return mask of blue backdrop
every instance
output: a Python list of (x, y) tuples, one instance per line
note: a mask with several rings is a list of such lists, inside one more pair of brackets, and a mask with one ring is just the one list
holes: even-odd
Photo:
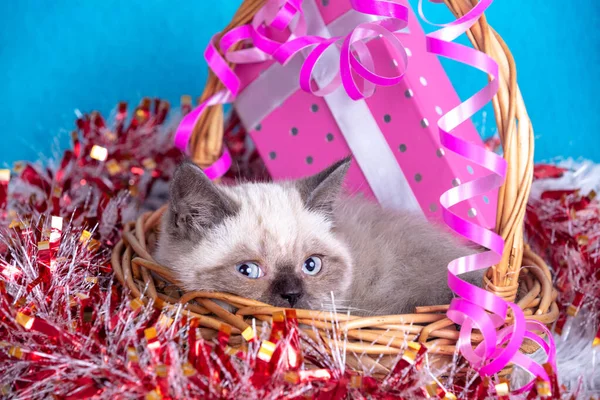
[[(0, 164), (22, 159), (34, 160), (49, 154), (55, 143), (66, 144), (73, 125), (75, 108), (85, 112), (96, 109), (107, 114), (120, 99), (135, 103), (143, 96), (163, 97), (178, 105), (180, 94), (199, 95), (207, 76), (202, 52), (211, 35), (224, 27), (241, 1), (179, 0), (175, 2), (164, 0), (103, 0), (76, 2), (65, 0), (3, 0), (0, 5), (0, 128), (2, 132)], [(545, 160), (558, 156), (585, 157), (600, 162), (600, 110), (596, 96), (599, 90), (600, 42), (599, 26), (600, 4), (599, 0), (582, 0), (568, 4), (561, 0), (497, 0), (487, 12), (489, 20), (510, 46), (518, 65), (518, 80), (536, 131), (536, 160)], [(463, 100), (486, 83), (484, 75), (447, 61), (443, 64)], [(451, 16), (444, 6), (427, 4), (426, 11), (431, 20), (441, 22), (449, 21)], [(488, 113), (487, 133), (491, 133), (494, 118)], [(480, 114), (474, 121), (482, 126)], [(410, 0), (415, 9), (418, 0)]]

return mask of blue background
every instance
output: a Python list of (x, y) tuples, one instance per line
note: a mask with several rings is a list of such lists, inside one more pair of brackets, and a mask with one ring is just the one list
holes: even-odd
[[(209, 1), (205, 0), (92, 0), (76, 2), (65, 0), (3, 0), (0, 5), (0, 125), (2, 140), (0, 147), (0, 165), (22, 159), (35, 160), (68, 143), (68, 133), (73, 127), (75, 109), (87, 112), (95, 109), (107, 114), (120, 99), (136, 104), (142, 96), (163, 97), (178, 105), (181, 94), (200, 95), (206, 78), (206, 67), (201, 53), (211, 35), (224, 27), (242, 0)], [(573, 2), (558, 0), (497, 0), (487, 12), (489, 21), (508, 43), (517, 61), (519, 83), (536, 131), (536, 160), (546, 160), (557, 156), (584, 157), (600, 162), (600, 107), (596, 96), (599, 90), (600, 42), (599, 26), (600, 4), (599, 0), (580, 0)], [(486, 82), (485, 76), (466, 67), (445, 60), (444, 65), (461, 98), (466, 98)], [(432, 21), (447, 22), (452, 18), (443, 5), (426, 4), (426, 13)], [(488, 113), (487, 123), (482, 123), (482, 114), (473, 119), (486, 136), (493, 131), (493, 116)], [(418, 0), (409, 0), (415, 9)]]

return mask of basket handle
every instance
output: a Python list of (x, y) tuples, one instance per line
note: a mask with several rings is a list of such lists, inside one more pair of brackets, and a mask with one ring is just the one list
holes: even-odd
[[(215, 162), (221, 155), (223, 146), (224, 124), (223, 105), (219, 105), (209, 106), (200, 117), (194, 127), (189, 144), (190, 154), (193, 161), (202, 168), (206, 168)], [(264, 4), (266, 0), (244, 0), (240, 7), (229, 24), (214, 40), (219, 40), (224, 34), (237, 27), (245, 25), (251, 22), (254, 15)], [(218, 92), (224, 88), (223, 84), (209, 68), (208, 79), (204, 90), (198, 101), (200, 103)], [(235, 50), (239, 49), (239, 44), (232, 49)], [(233, 63), (228, 62), (228, 66), (232, 67)]]

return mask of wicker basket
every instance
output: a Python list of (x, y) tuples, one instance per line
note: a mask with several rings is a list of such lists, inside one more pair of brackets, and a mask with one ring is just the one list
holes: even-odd
[[(492, 56), (500, 66), (499, 91), (493, 102), (496, 120), (506, 159), (509, 166), (505, 183), (499, 192), (496, 230), (505, 240), (504, 256), (501, 263), (489, 269), (484, 280), (486, 289), (510, 301), (514, 301), (520, 288), (525, 292), (518, 303), (528, 317), (550, 325), (558, 316), (558, 308), (555, 302), (556, 296), (548, 266), (523, 243), (523, 219), (532, 181), (533, 157), (533, 131), (517, 84), (514, 60), (505, 43), (483, 18), (467, 33), (474, 46)], [(173, 308), (180, 304), (187, 304), (186, 313), (199, 318), (202, 335), (208, 338), (214, 337), (222, 324), (230, 325), (232, 333), (230, 345), (234, 347), (242, 343), (241, 332), (249, 326), (252, 319), (270, 321), (274, 312), (283, 310), (262, 303), (228, 294), (201, 292), (183, 293), (177, 289), (177, 282), (169, 269), (156, 263), (151, 256), (164, 207), (158, 211), (145, 214), (125, 227), (123, 238), (113, 250), (112, 263), (119, 281), (130, 289), (133, 296), (147, 302), (151, 297), (158, 308)], [(448, 305), (417, 307), (414, 314), (373, 317), (361, 317), (337, 315), (338, 332), (347, 332), (346, 348), (349, 366), (359, 370), (367, 367), (377, 373), (386, 373), (408, 340), (424, 343), (437, 362), (445, 362), (454, 355), (459, 333), (453, 323), (445, 315)], [(197, 164), (204, 167), (213, 163), (221, 155), (223, 136), (223, 111), (221, 106), (213, 106), (205, 111), (196, 126), (190, 145), (192, 157)], [(325, 341), (336, 342), (329, 333), (332, 327), (330, 312), (298, 310), (297, 314), (304, 331), (314, 339), (319, 334)], [(245, 0), (226, 30), (248, 23), (257, 10), (263, 5), (264, 0)], [(478, 0), (445, 0), (446, 4), (457, 17), (464, 15)], [(211, 96), (223, 86), (211, 72), (201, 100)], [(213, 300), (219, 300), (232, 306), (237, 310), (234, 315)], [(536, 348), (531, 342), (524, 344), (523, 351), (530, 352)], [(481, 340), (481, 335), (475, 333), (472, 340), (476, 343)]]

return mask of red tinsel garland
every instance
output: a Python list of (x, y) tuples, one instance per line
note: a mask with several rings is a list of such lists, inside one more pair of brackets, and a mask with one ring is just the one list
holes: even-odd
[[(527, 207), (526, 220), (526, 230), (530, 243), (535, 250), (546, 257), (554, 268), (555, 284), (559, 292), (558, 302), (561, 310), (561, 315), (555, 326), (555, 330), (560, 336), (569, 318), (576, 316), (583, 307), (588, 310), (589, 323), (595, 324), (598, 330), (592, 345), (595, 347), (600, 345), (600, 203), (594, 191), (583, 193), (576, 187), (563, 187), (542, 191), (538, 198), (531, 198)], [(574, 173), (554, 165), (536, 165), (533, 176), (538, 182), (547, 184), (562, 178), (564, 173)]]
[[(166, 102), (144, 100), (128, 120), (126, 104), (120, 104), (114, 123), (108, 125), (97, 112), (80, 118), (73, 136), (73, 146), (53, 168), (23, 164), (17, 166), (9, 187), (8, 171), (0, 171), (0, 204), (2, 211), (2, 226), (0, 232), (0, 379), (0, 393), (3, 397), (25, 399), (135, 398), (156, 399), (193, 398), (310, 398), (325, 399), (366, 398), (379, 399), (446, 398), (483, 399), (490, 396), (507, 397), (510, 391), (507, 381), (480, 380), (473, 370), (462, 381), (437, 378), (428, 368), (426, 347), (411, 342), (388, 376), (382, 380), (349, 372), (332, 349), (301, 334), (293, 311), (275, 315), (269, 336), (258, 338), (252, 329), (244, 331), (245, 351), (233, 353), (227, 345), (229, 332), (223, 328), (215, 341), (205, 341), (200, 337), (196, 320), (188, 320), (179, 313), (160, 311), (128, 297), (124, 289), (114, 283), (110, 262), (110, 252), (124, 223), (135, 216), (134, 209), (145, 199), (156, 179), (168, 179), (182, 155), (171, 147), (171, 131), (165, 123), (168, 110)], [(239, 166), (232, 173), (237, 178), (248, 164), (245, 174), (263, 174), (257, 154), (246, 150), (244, 133), (235, 134), (232, 123), (226, 137)], [(555, 374), (551, 383), (539, 381), (527, 398), (559, 398), (559, 390)]]

